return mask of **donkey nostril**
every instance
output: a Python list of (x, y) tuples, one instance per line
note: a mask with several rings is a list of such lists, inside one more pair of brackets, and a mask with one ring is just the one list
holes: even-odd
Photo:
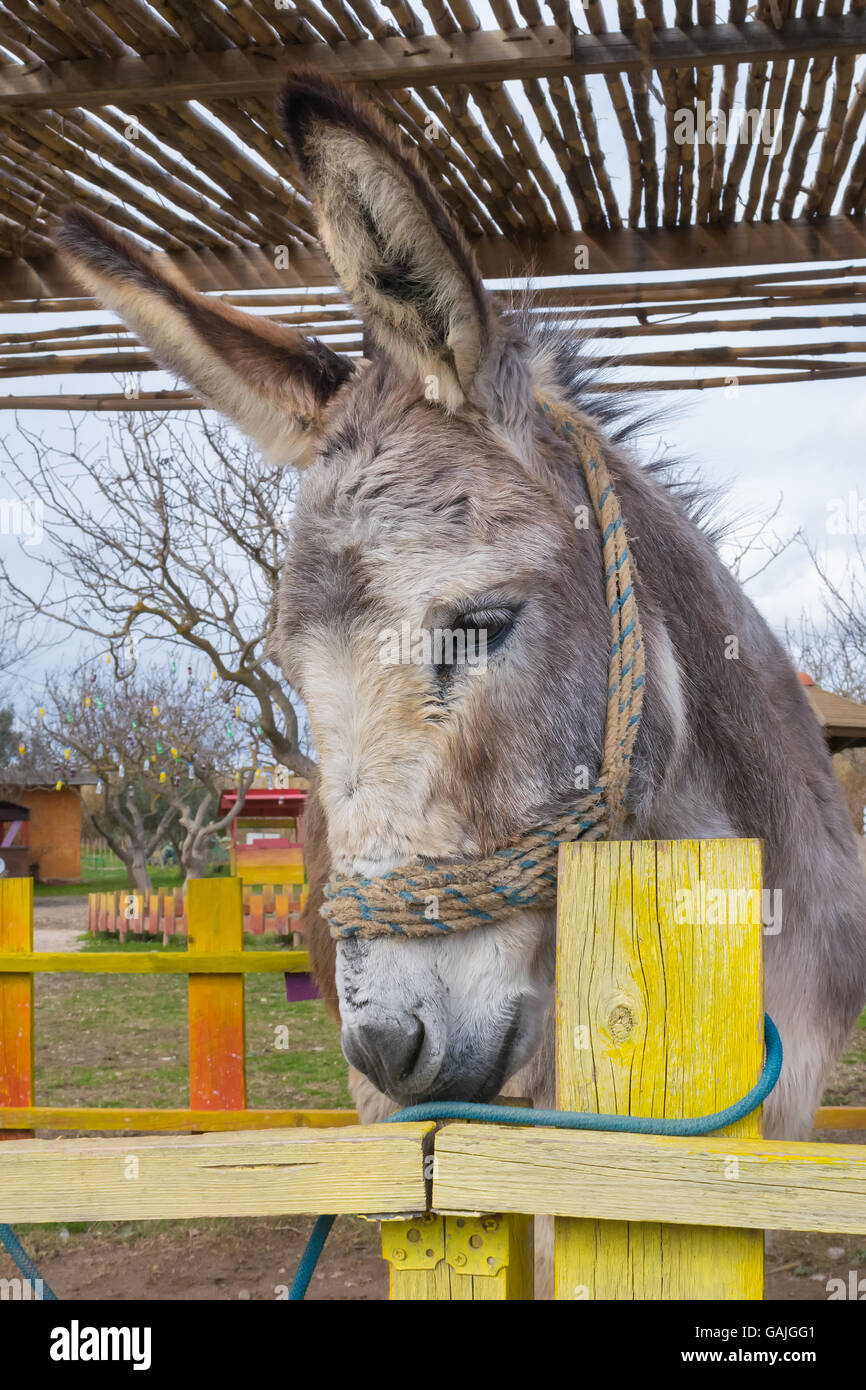
[(407, 1058), (402, 1077), (403, 1080), (414, 1071), (420, 1059), (425, 1040), (425, 1030), (421, 1020), (415, 1017), (411, 1030), (407, 1030), (407, 1041), (410, 1047), (414, 1035), (415, 1044)]
[(424, 1024), (415, 1016), (393, 1019), (369, 1021), (344, 1032), (343, 1047), (348, 1061), (368, 1077), (377, 1087), (387, 1093), (397, 1090), (412, 1077), (421, 1060), (426, 1038)]

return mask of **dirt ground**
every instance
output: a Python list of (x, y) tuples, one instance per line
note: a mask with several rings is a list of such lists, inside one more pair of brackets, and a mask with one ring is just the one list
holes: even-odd
[[(51, 1286), (64, 1300), (271, 1300), (284, 1298), (313, 1222), (306, 1218), (260, 1218), (215, 1221), (109, 1223), (19, 1228), (19, 1233)], [(852, 1272), (866, 1281), (866, 1237), (772, 1233), (766, 1259), (766, 1298), (787, 1301), (824, 1301), (830, 1278), (841, 1278), (848, 1288)], [(307, 1297), (316, 1300), (384, 1300), (387, 1296), (387, 1268), (381, 1258), (377, 1225), (354, 1218), (340, 1218), (331, 1234)], [(86, 928), (86, 899), (37, 900), (35, 935), (38, 950), (72, 950), (80, 948), (77, 938)], [(852, 1040), (852, 1048), (838, 1069), (827, 1098), (827, 1103), (866, 1104), (866, 1069), (863, 1051), (866, 1033), (862, 1027)], [(863, 1136), (850, 1133), (822, 1134), (823, 1141), (862, 1142)], [(14, 1275), (14, 1269), (4, 1252), (0, 1252), (0, 1277)], [(122, 1089), (129, 1079), (117, 1076)]]
[[(216, 1301), (285, 1299), (313, 1222), (311, 1217), (153, 1223), (102, 1223), (98, 1226), (24, 1227), (15, 1228), (46, 1281), (63, 1301)], [(386, 1300), (388, 1293), (387, 1268), (380, 1255), (378, 1226), (345, 1216), (336, 1223), (307, 1294), (307, 1300)], [(0, 1276), (16, 1273), (6, 1255), (0, 1251)]]
[(47, 952), (65, 952), (77, 950), (80, 946), (79, 937), (87, 928), (87, 898), (58, 897), (58, 898), (37, 898), (34, 907), (34, 942), (36, 950)]

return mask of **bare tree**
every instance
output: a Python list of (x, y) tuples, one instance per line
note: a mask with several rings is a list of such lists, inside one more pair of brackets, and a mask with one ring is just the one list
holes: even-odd
[(780, 535), (774, 525), (780, 513), (785, 498), (780, 494), (773, 509), (764, 516), (757, 518), (742, 517), (734, 522), (722, 543), (722, 549), (728, 566), (740, 584), (746, 587), (767, 570), (772, 563), (800, 538), (799, 530), (787, 536)]
[(277, 760), (299, 775), (310, 775), (315, 766), (304, 745), (305, 732), (291, 696), (266, 650), (276, 624), (277, 594), (286, 527), (294, 497), (296, 473), (263, 465), (254, 449), (227, 426), (202, 414), (194, 421), (132, 413), (110, 421), (108, 448), (87, 446), (80, 423), (70, 415), (67, 445), (58, 448), (18, 425), (18, 444), (6, 437), (0, 445), (6, 473), (23, 495), (36, 491), (44, 503), (44, 545), (40, 548), (41, 586), (16, 580), (10, 565), (0, 559), (0, 576), (21, 613), (53, 621), (104, 644), (121, 678), (135, 669), (141, 641), (159, 640), (200, 652), (230, 696), (242, 695), (252, 707), (257, 727)]
[(858, 534), (850, 538), (852, 542), (848, 561), (841, 579), (833, 579), (826, 560), (811, 542), (803, 540), (820, 583), (824, 609), (824, 621), (819, 622), (804, 616), (797, 627), (785, 629), (788, 646), (801, 666), (821, 685), (855, 700), (866, 701), (866, 544)]
[[(189, 667), (187, 675), (145, 667), (118, 681), (109, 665), (98, 662), (52, 678), (44, 701), (24, 738), (24, 750), (6, 776), (13, 784), (16, 773), (63, 781), (72, 773), (89, 773), (96, 783), (96, 797), (82, 800), (82, 813), (91, 832), (103, 837), (125, 865), (131, 884), (142, 893), (151, 890), (148, 860), (167, 839), (169, 827), (177, 822), (181, 863), (187, 876), (201, 876), (206, 869), (207, 853), (214, 836), (238, 814), (255, 769), (257, 748), (245, 749), (246, 724), (236, 713), (227, 718), (218, 685), (203, 682)], [(229, 816), (215, 815), (222, 785), (236, 780), (240, 794)]]

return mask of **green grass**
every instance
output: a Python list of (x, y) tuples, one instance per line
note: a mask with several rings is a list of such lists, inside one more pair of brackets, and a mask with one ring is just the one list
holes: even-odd
[[(34, 891), (36, 897), (80, 897), (92, 893), (128, 890), (129, 884), (125, 870), (121, 867), (87, 871), (87, 876), (77, 883), (50, 884), (36, 883)], [(154, 888), (180, 886), (182, 880), (177, 868), (151, 868), (150, 875)]]
[[(48, 975), (36, 976), (36, 1103), (63, 1106), (185, 1107), (189, 1104), (187, 978), (170, 976)], [(259, 1107), (331, 1108), (351, 1105), (338, 1030), (319, 1000), (288, 1004), (282, 973), (245, 976), (248, 1104)], [(83, 937), (83, 951), (164, 951), (161, 941), (144, 938), (121, 943), (115, 938)], [(246, 936), (247, 950), (274, 949), (274, 938)], [(182, 940), (167, 949), (183, 949)]]

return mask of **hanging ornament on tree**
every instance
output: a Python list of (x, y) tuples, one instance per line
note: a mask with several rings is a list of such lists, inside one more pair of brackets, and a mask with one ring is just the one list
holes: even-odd
[(63, 781), (59, 779), (56, 783), (55, 788), (56, 791), (59, 791), (63, 789)]
[(143, 769), (146, 773), (150, 768), (150, 758), (145, 758), (143, 765)]
[(67, 747), (64, 751), (64, 760), (68, 761), (71, 756), (71, 749)]
[(236, 704), (235, 710), (235, 714), (238, 719), (240, 719), (242, 713), (240, 705)]
[(120, 779), (125, 779), (125, 764), (121, 762), (118, 771)]
[(189, 664), (187, 668), (188, 676), (188, 677), (192, 677), (193, 672), (191, 664), (190, 666)]
[(38, 714), (41, 719), (44, 719), (45, 711), (44, 707), (40, 706), (38, 710)]
[(91, 708), (91, 698), (89, 694), (85, 695), (84, 703), (86, 708)]
[(104, 790), (104, 786), (103, 779), (99, 778), (97, 782), (96, 791), (97, 794), (101, 795)]
[(153, 702), (152, 707), (152, 712), (155, 718), (159, 716), (159, 709), (157, 704)]
[(21, 742), (18, 746), (19, 755), (24, 755), (26, 751), (25, 743)]
[(188, 776), (189, 780), (194, 780), (194, 763), (190, 762), (188, 766)]
[(226, 724), (226, 731), (227, 735), (230, 739), (233, 738), (233, 729), (231, 723)]
[(73, 713), (71, 709), (67, 709), (66, 714), (66, 718), (68, 723), (73, 723)]
[(160, 770), (159, 779), (160, 784), (165, 783), (167, 779), (166, 777), (166, 773), (164, 770)]
[(105, 658), (106, 664), (111, 664), (112, 658), (110, 653), (108, 653)]
[(98, 710), (103, 710), (104, 706), (102, 697), (98, 696), (96, 698), (96, 705)]
[(178, 757), (178, 751), (176, 747), (172, 747), (170, 751), (173, 759), (176, 760)]
[(156, 751), (159, 755), (163, 753), (163, 747), (161, 743), (157, 742), (156, 747)]
[(176, 674), (176, 665), (175, 661), (171, 661), (170, 666), (171, 674)]
[(99, 742), (97, 750), (97, 756), (102, 758), (104, 751), (104, 746), (102, 742)]

